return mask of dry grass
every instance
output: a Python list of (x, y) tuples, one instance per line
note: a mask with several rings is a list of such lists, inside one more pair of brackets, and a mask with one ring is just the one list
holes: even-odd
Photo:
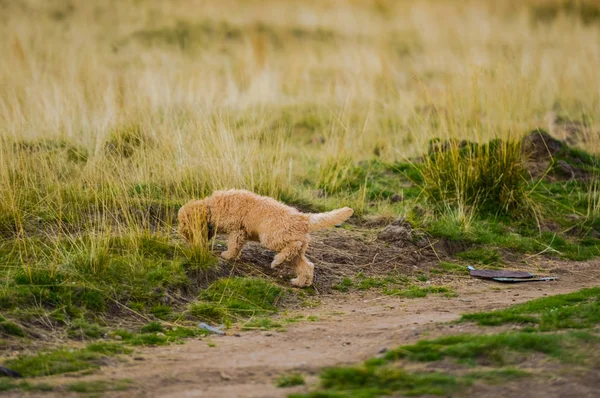
[[(39, 182), (76, 185), (112, 184), (123, 188), (139, 182), (157, 181), (174, 185), (174, 196), (186, 196), (219, 187), (245, 187), (276, 196), (292, 187), (314, 167), (338, 159), (371, 157), (375, 149), (383, 159), (396, 159), (417, 154), (431, 136), (479, 139), (516, 136), (541, 124), (545, 112), (558, 102), (568, 115), (584, 114), (594, 120), (598, 112), (600, 51), (597, 24), (586, 24), (571, 15), (561, 15), (550, 23), (532, 23), (531, 5), (446, 1), (351, 1), (273, 1), (267, 6), (257, 2), (221, 1), (215, 2), (109, 1), (101, 3), (26, 0), (3, 4), (0, 50), (4, 55), (0, 70), (0, 131), (5, 143), (2, 155), (2, 208), (20, 208), (19, 191)], [(65, 178), (66, 165), (28, 159), (11, 149), (10, 141), (62, 139), (86, 149), (89, 159)], [(147, 145), (127, 159), (104, 156), (111, 135), (130, 126), (142, 132)], [(11, 183), (11, 173), (26, 172), (23, 184)], [(194, 190), (183, 181), (186, 175), (193, 181)]]

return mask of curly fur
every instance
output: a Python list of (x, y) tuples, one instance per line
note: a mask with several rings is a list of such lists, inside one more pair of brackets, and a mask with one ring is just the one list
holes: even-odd
[(353, 215), (353, 209), (346, 207), (321, 214), (312, 214), (302, 213), (295, 209), (268, 197), (260, 196), (249, 191), (232, 189), (225, 191), (215, 191), (211, 196), (201, 200), (192, 200), (182, 207), (178, 212), (179, 232), (191, 243), (197, 242), (195, 236), (201, 225), (208, 225), (216, 231), (228, 234), (228, 249), (220, 255), (227, 260), (237, 258), (247, 240), (257, 241), (269, 249), (277, 252), (270, 266), (274, 268), (285, 262), (289, 262), (295, 265), (297, 276), (290, 282), (296, 286), (311, 286), (314, 276), (314, 265), (305, 256), (309, 241), (309, 232), (330, 227), (341, 223)]

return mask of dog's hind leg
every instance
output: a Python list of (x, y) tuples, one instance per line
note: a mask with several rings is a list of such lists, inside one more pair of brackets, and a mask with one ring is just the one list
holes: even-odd
[(221, 253), (221, 256), (225, 259), (229, 260), (237, 258), (247, 239), (247, 235), (245, 231), (240, 230), (230, 233), (228, 236), (228, 247), (227, 251)]
[(291, 280), (291, 284), (298, 287), (304, 287), (312, 285), (314, 277), (314, 264), (307, 259), (303, 254), (296, 261), (296, 269), (297, 277)]
[(303, 251), (303, 247), (305, 246), (305, 243), (301, 241), (293, 241), (285, 246), (283, 250), (276, 254), (271, 264), (271, 268), (275, 268), (285, 262), (293, 260), (299, 257)]

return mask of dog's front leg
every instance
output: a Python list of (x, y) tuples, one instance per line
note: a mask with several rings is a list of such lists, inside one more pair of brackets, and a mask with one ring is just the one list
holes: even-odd
[(285, 262), (290, 261), (294, 259), (300, 255), (304, 251), (303, 247), (306, 246), (306, 243), (301, 241), (293, 241), (283, 248), (280, 252), (276, 254), (271, 264), (271, 268), (275, 268)]
[(246, 233), (241, 230), (239, 231), (235, 231), (229, 234), (228, 239), (228, 250), (220, 254), (225, 259), (229, 260), (237, 258), (246, 241), (247, 237)]

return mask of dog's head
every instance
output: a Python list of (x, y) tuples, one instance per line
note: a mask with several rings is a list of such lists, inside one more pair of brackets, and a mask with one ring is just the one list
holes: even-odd
[(178, 231), (188, 242), (195, 245), (200, 244), (204, 244), (214, 237), (215, 231), (210, 219), (210, 210), (206, 204), (201, 200), (194, 200), (181, 207), (178, 213)]

